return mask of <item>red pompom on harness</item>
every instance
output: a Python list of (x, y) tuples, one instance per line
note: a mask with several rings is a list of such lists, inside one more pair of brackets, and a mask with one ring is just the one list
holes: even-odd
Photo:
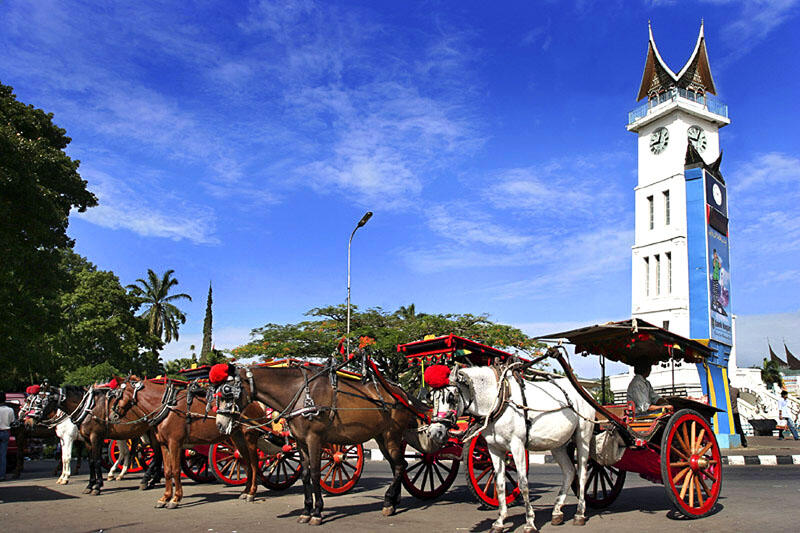
[(105, 385), (110, 389), (116, 389), (119, 385), (118, 381), (116, 377), (115, 377)]
[(37, 384), (33, 384), (35, 385), (31, 385), (26, 388), (26, 394), (29, 395), (35, 395), (39, 393), (41, 389), (41, 386)]
[(229, 376), (228, 371), (230, 365), (223, 363), (212, 365), (209, 374), (209, 379), (211, 383), (216, 384), (220, 383), (226, 380)]
[(449, 385), (449, 379), (451, 371), (449, 367), (445, 365), (434, 365), (427, 368), (424, 372), (424, 378), (425, 384), (434, 389), (437, 389), (445, 387)]

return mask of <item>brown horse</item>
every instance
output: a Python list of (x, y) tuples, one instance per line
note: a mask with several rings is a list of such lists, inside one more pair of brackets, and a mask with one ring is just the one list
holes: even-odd
[[(205, 397), (192, 394), (186, 389), (171, 389), (170, 381), (143, 381), (131, 376), (121, 387), (122, 393), (111, 399), (111, 420), (133, 420), (145, 418), (155, 422), (155, 438), (160, 443), (164, 461), (165, 493), (156, 503), (155, 507), (173, 509), (179, 506), (183, 496), (180, 459), (183, 448), (188, 445), (213, 444), (229, 438), (218, 430), (213, 417), (207, 414)], [(258, 485), (257, 471), (258, 465), (257, 443), (259, 435), (257, 431), (236, 431), (230, 437), (244, 460), (247, 471), (247, 482), (240, 498), (253, 502)], [(264, 411), (254, 404), (248, 408), (247, 414), (251, 417), (263, 417)]]
[(399, 503), (401, 477), (407, 465), (403, 452), (403, 434), (416, 420), (416, 414), (408, 407), (408, 397), (402, 389), (385, 381), (367, 383), (355, 380), (337, 378), (326, 371), (307, 368), (303, 366), (287, 367), (240, 367), (217, 365), (218, 372), (212, 372), (211, 378), (217, 385), (217, 423), (221, 432), (228, 434), (241, 422), (247, 419), (246, 407), (253, 401), (259, 401), (280, 412), (279, 416), (285, 417), (301, 452), (303, 465), (304, 507), (298, 522), (319, 525), (322, 521), (323, 503), (320, 484), (321, 450), (325, 443), (342, 444), (359, 444), (374, 438), (383, 454), (389, 461), (394, 477), (384, 496), (383, 516), (391, 516)]

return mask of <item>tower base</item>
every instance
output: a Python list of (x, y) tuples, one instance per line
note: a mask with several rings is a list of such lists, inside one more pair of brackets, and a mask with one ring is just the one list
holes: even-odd
[(716, 437), (720, 448), (723, 449), (737, 448), (741, 447), (741, 438), (739, 434), (717, 434)]

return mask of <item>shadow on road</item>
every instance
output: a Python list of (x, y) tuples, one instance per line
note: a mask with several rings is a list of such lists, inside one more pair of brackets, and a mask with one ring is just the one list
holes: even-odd
[(48, 488), (34, 485), (12, 485), (4, 487), (2, 492), (0, 492), (0, 502), (6, 503), (17, 502), (29, 502), (54, 500), (77, 499), (77, 497), (59, 492)]

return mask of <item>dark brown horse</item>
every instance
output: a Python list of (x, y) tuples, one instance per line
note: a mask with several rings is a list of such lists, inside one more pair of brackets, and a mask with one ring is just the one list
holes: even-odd
[(391, 516), (399, 503), (401, 477), (407, 465), (403, 452), (403, 433), (416, 422), (416, 414), (407, 406), (409, 399), (402, 389), (383, 380), (368, 382), (334, 377), (328, 371), (300, 366), (279, 368), (271, 367), (235, 367), (229, 364), (227, 369), (218, 365), (219, 372), (212, 372), (212, 378), (217, 384), (217, 423), (222, 433), (230, 433), (238, 423), (247, 420), (246, 408), (252, 401), (259, 401), (280, 412), (279, 416), (285, 417), (301, 452), (303, 467), (304, 507), (298, 522), (319, 525), (322, 521), (323, 503), (320, 484), (321, 449), (325, 443), (340, 444), (359, 444), (374, 438), (393, 471), (394, 479), (384, 495), (383, 516)]
[[(183, 496), (180, 459), (183, 448), (188, 445), (213, 444), (229, 438), (218, 431), (213, 414), (208, 416), (204, 394), (199, 396), (192, 394), (186, 389), (170, 389), (170, 382), (161, 380), (142, 381), (132, 376), (121, 387), (122, 393), (110, 399), (111, 417), (115, 421), (147, 419), (154, 423), (155, 437), (161, 447), (164, 460), (165, 493), (156, 503), (156, 508), (177, 508)], [(247, 468), (247, 483), (240, 497), (253, 502), (258, 484), (257, 472), (258, 462), (257, 442), (259, 434), (252, 430), (245, 434), (240, 430), (234, 432), (231, 437)], [(263, 417), (264, 410), (253, 404), (246, 413), (251, 417)]]

